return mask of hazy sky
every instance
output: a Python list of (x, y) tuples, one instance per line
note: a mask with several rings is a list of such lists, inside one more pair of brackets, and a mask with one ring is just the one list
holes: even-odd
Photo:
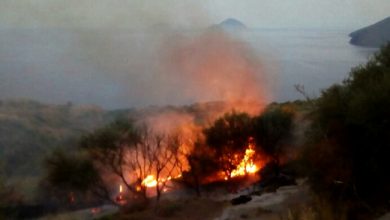
[(61, 0), (0, 0), (0, 27), (105, 27), (138, 28), (148, 27), (157, 24), (164, 24), (182, 27), (200, 27), (219, 22), (228, 17), (235, 17), (251, 27), (329, 27), (354, 28), (363, 26), (373, 23), (390, 15), (390, 0), (244, 0), (207, 0), (203, 1), (191, 0)]

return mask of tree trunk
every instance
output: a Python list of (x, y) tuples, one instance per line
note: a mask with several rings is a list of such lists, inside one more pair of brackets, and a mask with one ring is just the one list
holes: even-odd
[(197, 177), (194, 177), (195, 181), (194, 180), (195, 184), (195, 190), (197, 197), (201, 197), (200, 185), (199, 180)]
[(160, 200), (161, 196), (161, 191), (159, 186), (157, 184), (156, 186), (156, 198), (157, 202)]

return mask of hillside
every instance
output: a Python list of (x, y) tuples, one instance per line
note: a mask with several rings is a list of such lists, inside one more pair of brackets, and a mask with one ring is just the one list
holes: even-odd
[(39, 176), (41, 173), (43, 159), (55, 149), (64, 149), (71, 150), (76, 147), (78, 141), (81, 136), (95, 129), (103, 126), (119, 118), (132, 118), (137, 120), (141, 120), (148, 117), (157, 117), (163, 114), (172, 120), (176, 120), (180, 115), (184, 115), (199, 124), (207, 123), (212, 120), (212, 117), (225, 111), (226, 105), (222, 102), (218, 102), (198, 103), (186, 106), (152, 106), (140, 109), (105, 110), (97, 106), (89, 105), (74, 105), (70, 103), (62, 105), (52, 105), (30, 100), (12, 100), (0, 101), (0, 175), (3, 173), (6, 177), (23, 176)]
[(379, 47), (385, 44), (390, 41), (390, 17), (387, 17), (387, 18), (383, 20), (371, 25), (358, 30), (351, 33), (348, 35), (351, 37), (350, 42), (351, 44), (359, 46), (370, 47)]
[(79, 136), (108, 122), (114, 119), (116, 112), (108, 112), (96, 106), (89, 106), (85, 105), (79, 106), (74, 106), (70, 103), (63, 105), (50, 105), (28, 100), (10, 100), (8, 101), (0, 101), (0, 159), (2, 163), (0, 166), (6, 176), (31, 175), (37, 175), (40, 173), (42, 160), (48, 153), (57, 148), (66, 147), (71, 148), (75, 143)]

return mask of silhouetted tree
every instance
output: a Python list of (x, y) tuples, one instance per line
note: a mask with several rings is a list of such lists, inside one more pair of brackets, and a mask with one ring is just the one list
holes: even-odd
[[(50, 157), (46, 159), (45, 164), (47, 171), (43, 186), (47, 186), (46, 183), (49, 183), (50, 188), (54, 189), (56, 195), (62, 197), (64, 201), (69, 199), (74, 200), (74, 198), (69, 198), (69, 196), (74, 197), (79, 194), (86, 196), (88, 193), (92, 193), (100, 199), (107, 200), (114, 203), (111, 197), (109, 189), (105, 184), (90, 158), (85, 155), (81, 155), (67, 154), (61, 151), (56, 151)], [(67, 202), (73, 202), (72, 200)]]
[(186, 155), (188, 163), (190, 170), (183, 172), (183, 177), (181, 181), (188, 187), (192, 188), (195, 192), (198, 197), (202, 196), (201, 195), (201, 185), (208, 182), (210, 177), (214, 175), (219, 171), (219, 165), (215, 159), (213, 150), (206, 146), (202, 142), (198, 141), (194, 144), (194, 149), (190, 154)]
[[(99, 171), (101, 173), (107, 172), (118, 177), (130, 192), (143, 198), (146, 198), (146, 188), (141, 185), (141, 181), (151, 172), (152, 167), (151, 162), (148, 158), (149, 151), (148, 138), (148, 132), (146, 128), (141, 132), (137, 129), (132, 121), (124, 120), (117, 121), (107, 126), (97, 130), (82, 138), (80, 147), (87, 152), (96, 167)], [(132, 174), (135, 179), (129, 179), (129, 174)]]
[(293, 129), (293, 120), (294, 114), (291, 110), (280, 107), (274, 107), (267, 110), (262, 114), (258, 116), (253, 119), (253, 132), (256, 144), (256, 145), (260, 150), (273, 158), (276, 163), (278, 163), (280, 155), (282, 148), (291, 137)]

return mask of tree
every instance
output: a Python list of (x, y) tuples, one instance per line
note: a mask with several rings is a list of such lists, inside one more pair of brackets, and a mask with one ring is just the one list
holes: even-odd
[(267, 110), (262, 114), (258, 116), (253, 119), (253, 131), (256, 144), (261, 151), (272, 157), (275, 162), (279, 163), (279, 158), (282, 148), (285, 144), (287, 140), (291, 139), (293, 128), (293, 120), (294, 114), (291, 110), (281, 107), (274, 107)]
[(238, 113), (234, 112), (227, 113), (222, 117), (216, 120), (211, 127), (204, 129), (203, 133), (204, 133), (206, 140), (206, 144), (212, 148), (215, 152), (215, 157), (217, 158), (219, 166), (225, 173), (226, 177), (230, 178), (231, 172), (235, 169), (237, 164), (241, 161), (245, 152), (246, 146), (248, 146), (248, 141), (251, 136), (252, 129), (251, 126), (251, 118), (248, 114), (244, 113)]
[(208, 146), (204, 145), (203, 141), (197, 140), (194, 145), (194, 148), (190, 154), (186, 155), (186, 159), (190, 168), (188, 171), (183, 172), (183, 177), (181, 181), (188, 187), (192, 188), (195, 192), (199, 198), (201, 194), (200, 186), (205, 183), (208, 183), (210, 176), (214, 175), (219, 170), (219, 166), (215, 159), (213, 152)]
[[(106, 173), (118, 177), (129, 191), (138, 197), (146, 199), (146, 188), (141, 183), (142, 181), (152, 169), (151, 163), (147, 158), (149, 153), (148, 149), (149, 145), (146, 132), (142, 133), (138, 131), (132, 121), (120, 120), (122, 121), (117, 121), (93, 132), (82, 138), (80, 144), (80, 148), (86, 151), (90, 157), (99, 173)], [(133, 174), (130, 178), (128, 174)]]
[[(161, 196), (161, 190), (166, 186), (166, 181), (160, 181), (165, 177), (169, 176), (176, 171), (180, 163), (180, 151), (181, 143), (178, 135), (170, 135), (156, 134), (145, 125), (137, 126), (130, 120), (121, 120), (108, 125), (89, 134), (82, 138), (80, 142), (79, 152), (86, 156), (77, 160), (71, 157), (62, 155), (52, 155), (47, 164), (48, 174), (47, 179), (52, 185), (70, 190), (75, 189), (86, 191), (95, 188), (97, 182), (104, 190), (106, 199), (113, 197), (109, 194), (112, 190), (113, 182), (120, 183), (135, 197), (145, 201), (147, 200), (146, 190), (147, 186), (145, 179), (152, 174), (157, 184), (156, 185), (157, 201)], [(84, 172), (91, 175), (83, 176)]]
[[(311, 168), (311, 181), (317, 190), (328, 192), (332, 198), (338, 197), (344, 199), (357, 199), (373, 207), (374, 204), (385, 204), (390, 195), (390, 178), (387, 174), (390, 164), (387, 153), (390, 147), (390, 43), (384, 47), (371, 59), (367, 63), (352, 70), (348, 78), (340, 85), (335, 85), (324, 91), (316, 102), (316, 108), (313, 113), (314, 117), (310, 134), (308, 154)], [(343, 195), (337, 189), (341, 183), (344, 190)]]
[[(66, 154), (61, 151), (55, 151), (51, 157), (46, 159), (45, 166), (48, 171), (44, 180), (60, 192), (54, 193), (58, 195), (64, 193), (68, 194), (60, 197), (64, 198), (75, 197), (75, 194), (80, 194), (85, 195), (92, 191), (98, 198), (110, 201), (116, 203), (111, 199), (110, 192), (99, 174), (97, 169), (94, 166), (92, 161), (85, 155), (78, 155)], [(74, 198), (70, 199), (74, 201)]]
[(181, 153), (180, 149), (182, 145), (179, 135), (174, 135), (166, 137), (162, 135), (155, 135), (154, 138), (155, 143), (150, 150), (151, 154), (149, 160), (152, 162), (154, 170), (151, 172), (155, 173), (155, 177), (157, 181), (156, 190), (156, 198), (158, 202), (160, 200), (162, 191), (166, 186), (168, 178), (176, 171), (177, 172), (181, 162)]

